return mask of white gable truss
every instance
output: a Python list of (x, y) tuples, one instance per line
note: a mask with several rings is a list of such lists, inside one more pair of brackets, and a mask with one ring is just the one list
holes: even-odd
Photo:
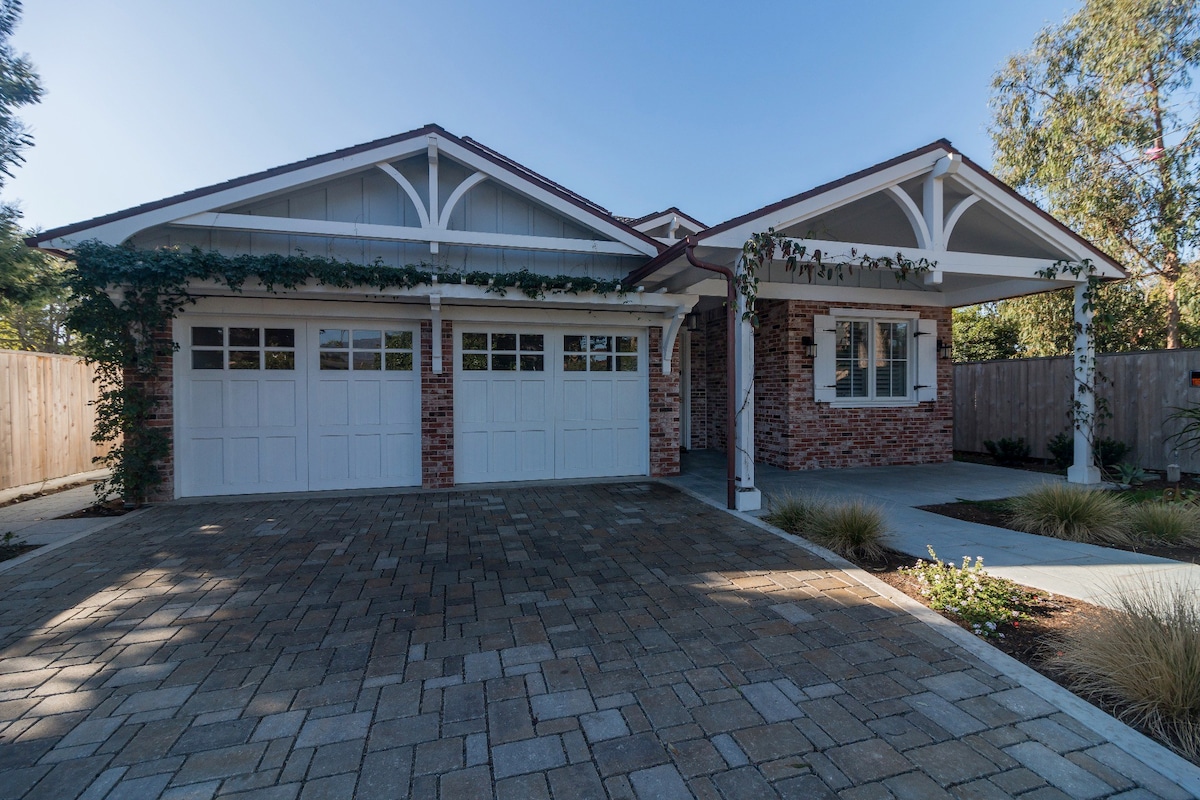
[[(70, 249), (72, 243), (92, 239), (118, 245), (150, 230), (161, 228), (243, 232), (383, 242), (426, 243), (432, 256), (444, 245), (641, 258), (654, 255), (663, 247), (651, 238), (627, 226), (602, 209), (471, 140), (458, 138), (433, 125), (425, 128), (188, 193), (38, 235), (30, 243), (46, 249)], [(375, 172), (396, 183), (416, 214), (415, 224), (378, 224), (355, 219), (344, 220), (269, 213), (244, 213), (244, 207), (358, 174)], [(494, 183), (578, 227), (570, 236), (459, 229), (450, 223), (470, 192), (485, 182)], [(451, 161), (464, 177), (451, 187), (438, 174), (443, 160)], [(424, 162), (419, 172), (397, 169), (397, 163), (418, 158)]]
[(652, 213), (629, 221), (628, 224), (636, 230), (651, 236), (664, 243), (672, 243), (688, 236), (697, 234), (704, 230), (706, 226), (675, 207), (671, 207), (662, 211)]
[[(1071, 277), (1049, 282), (1037, 274), (1061, 260), (1074, 261), (1090, 259), (1102, 277), (1119, 278), (1125, 276), (1116, 262), (959, 153), (944, 140), (698, 233), (693, 239), (702, 258), (732, 265), (751, 235), (772, 229), (796, 238), (811, 252), (819, 250), (829, 259), (857, 256), (895, 256), (898, 251), (911, 260), (926, 259), (937, 264), (932, 272), (899, 286), (886, 274), (861, 279), (853, 287), (863, 301), (959, 306), (1070, 285)], [(778, 263), (762, 276), (759, 297), (845, 297), (845, 292), (784, 271)], [(712, 277), (687, 270), (685, 261), (665, 252), (658, 280), (672, 289), (716, 294), (724, 291)], [(779, 284), (792, 284), (799, 293)]]

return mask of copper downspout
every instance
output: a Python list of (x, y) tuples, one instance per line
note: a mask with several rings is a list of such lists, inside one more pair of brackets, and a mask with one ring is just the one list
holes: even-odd
[(735, 476), (736, 472), (735, 443), (736, 427), (735, 423), (736, 397), (735, 329), (737, 310), (736, 285), (734, 271), (728, 268), (700, 260), (694, 256), (695, 240), (690, 235), (686, 239), (686, 257), (689, 263), (696, 268), (721, 274), (725, 278), (727, 286), (726, 318), (727, 376), (727, 509), (736, 510), (736, 495)]

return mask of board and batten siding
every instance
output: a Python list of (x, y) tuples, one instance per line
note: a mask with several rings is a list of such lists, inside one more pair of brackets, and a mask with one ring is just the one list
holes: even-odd
[(99, 446), (90, 441), (95, 425), (94, 402), (99, 396), (98, 386), (93, 382), (94, 370), (81, 359), (71, 356), (0, 350), (0, 489), (28, 485), (95, 470), (94, 458), (107, 452), (107, 446)]
[[(1051, 437), (1071, 429), (1069, 416), (1073, 403), (1073, 358), (1064, 357), (960, 363), (955, 365), (954, 450), (985, 452), (984, 440), (1024, 437), (1034, 457), (1051, 458), (1047, 445)], [(1096, 364), (1100, 376), (1098, 396), (1106, 401), (1112, 417), (1105, 417), (1099, 435), (1127, 443), (1131, 449), (1123, 460), (1161, 471), (1171, 461), (1174, 446), (1167, 441), (1179, 424), (1168, 419), (1174, 408), (1200, 406), (1200, 387), (1191, 386), (1191, 371), (1200, 372), (1200, 349), (1180, 349), (1098, 355)], [(1185, 472), (1200, 473), (1200, 449), (1178, 450), (1178, 463)]]
[[(431, 254), (428, 242), (390, 242), (311, 236), (160, 226), (135, 235), (130, 242), (139, 249), (162, 247), (196, 247), (232, 256), (241, 254), (302, 253), (359, 263), (372, 263), (378, 260), (387, 265), (432, 264), (456, 271), (514, 272), (524, 269), (548, 275), (565, 275), (606, 279), (620, 278), (645, 261), (644, 257), (520, 250), (441, 244), (438, 254)], [(391, 178), (378, 169), (371, 169), (269, 198), (224, 209), (228, 212), (258, 216), (385, 225), (418, 228), (421, 220), (410, 196)], [(566, 217), (536, 203), (492, 180), (485, 180), (469, 190), (456, 205), (447, 221), (447, 229), (574, 239), (606, 239)], [(425, 154), (391, 163), (394, 168), (409, 179), (422, 201), (428, 203), (428, 159)], [(443, 208), (454, 189), (474, 172), (444, 156), (439, 161), (439, 200)]]

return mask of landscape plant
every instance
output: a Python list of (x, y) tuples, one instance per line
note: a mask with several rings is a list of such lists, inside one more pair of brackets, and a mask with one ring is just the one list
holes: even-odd
[(1067, 627), (1056, 642), (1056, 654), (1051, 662), (1068, 676), (1075, 692), (1104, 701), (1116, 700), (1114, 713), (1122, 719), (1147, 728), (1193, 760), (1200, 758), (1200, 594), (1195, 586), (1154, 583), (1144, 579), (1119, 587), (1116, 593), (1117, 608)]
[(1128, 507), (1128, 516), (1131, 533), (1138, 539), (1147, 543), (1156, 544), (1200, 546), (1200, 508), (1189, 502), (1164, 502), (1160, 500), (1153, 500)]
[(1082, 488), (1063, 483), (1046, 483), (1026, 493), (1009, 499), (1007, 506), (1012, 524), (1019, 530), (1073, 541), (1128, 546), (1134, 543), (1130, 531), (1127, 506), (1115, 493), (1100, 489)]
[(984, 446), (1000, 466), (1015, 466), (1025, 461), (1030, 456), (1030, 448), (1023, 437), (1013, 438), (1002, 438), (997, 441), (989, 440), (984, 440)]
[(1019, 625), (1020, 620), (1028, 618), (1028, 613), (1037, 599), (1036, 595), (1009, 580), (988, 575), (984, 570), (982, 557), (976, 557), (973, 564), (968, 556), (963, 557), (961, 566), (941, 561), (932, 546), (928, 546), (931, 561), (919, 560), (915, 566), (899, 570), (917, 580), (920, 593), (928, 599), (931, 608), (949, 613), (965, 622), (976, 635), (987, 638), (1005, 638), (1004, 627)]
[(885, 517), (881, 508), (871, 502), (859, 499), (834, 501), (829, 499), (791, 495), (786, 495), (770, 504), (770, 511), (763, 519), (789, 532), (802, 536), (846, 558), (854, 560), (873, 561), (881, 559), (885, 553), (884, 539), (887, 529)]

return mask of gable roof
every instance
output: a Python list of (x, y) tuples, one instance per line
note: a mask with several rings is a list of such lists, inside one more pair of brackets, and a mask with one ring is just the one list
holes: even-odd
[(835, 192), (858, 182), (871, 185), (871, 178), (880, 178), (878, 190), (885, 188), (890, 182), (883, 180), (884, 174), (911, 165), (922, 170), (933, 165), (939, 158), (952, 155), (959, 157), (971, 176), (984, 182), (999, 192), (1006, 202), (1031, 215), (1059, 236), (1068, 239), (1092, 255), (1095, 260), (1123, 275), (1123, 270), (1119, 262), (956, 149), (949, 140), (942, 138), (895, 157), (710, 227), (692, 237), (700, 245), (733, 230), (757, 221), (762, 221), (757, 230), (780, 226), (768, 221), (790, 208)]
[(669, 208), (654, 212), (635, 218), (624, 218), (629, 225), (633, 227), (637, 227), (653, 220), (660, 218), (665, 218), (672, 215), (677, 216), (688, 222), (697, 232), (705, 230), (706, 226), (693, 217), (683, 212), (676, 205)]
[[(272, 186), (263, 192), (277, 193), (288, 177), (312, 168), (341, 161), (359, 161), (361, 156), (425, 137), (435, 135), (490, 163), (502, 171), (572, 206), (577, 218), (588, 220), (600, 228), (610, 228), (620, 238), (637, 240), (648, 256), (661, 251), (666, 246), (629, 225), (601, 206), (468, 137), (457, 137), (436, 124), (429, 124), (417, 129), (346, 148), (175, 195), (83, 221), (41, 232), (26, 239), (26, 245), (33, 247), (55, 246), (55, 240), (125, 221), (133, 222), (139, 217), (194, 201), (216, 196), (237, 189), (270, 182)], [(154, 220), (145, 227), (161, 224), (164, 220)]]

